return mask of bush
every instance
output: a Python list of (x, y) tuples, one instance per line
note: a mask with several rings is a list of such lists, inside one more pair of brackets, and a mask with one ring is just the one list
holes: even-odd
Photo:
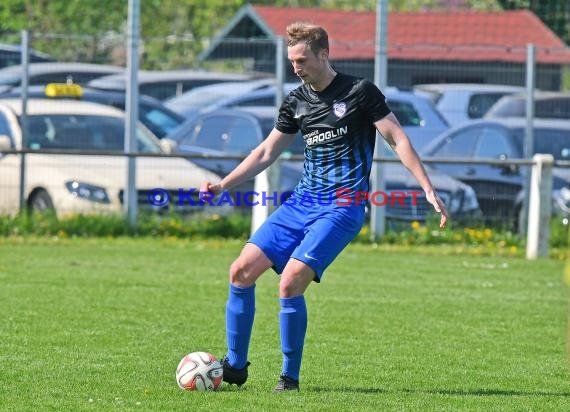
[[(0, 236), (35, 236), (80, 237), (154, 236), (199, 239), (223, 238), (245, 239), (249, 236), (251, 225), (251, 216), (247, 214), (233, 214), (226, 216), (199, 214), (188, 217), (177, 215), (165, 216), (141, 213), (136, 227), (131, 227), (123, 215), (73, 215), (59, 219), (52, 214), (22, 214), (15, 217), (0, 217)], [(370, 226), (365, 224), (355, 242), (368, 243), (379, 243), (387, 245), (412, 246), (453, 245), (458, 253), (468, 250), (477, 253), (490, 255), (524, 255), (526, 239), (508, 229), (493, 229), (481, 226), (465, 227), (455, 227), (453, 222), (444, 230), (439, 229), (437, 220), (430, 220), (424, 224), (414, 222), (397, 225), (389, 225), (384, 237), (379, 242), (373, 242), (370, 238)], [(549, 243), (551, 255), (560, 258), (566, 258), (568, 246), (569, 226), (553, 220), (551, 226)]]

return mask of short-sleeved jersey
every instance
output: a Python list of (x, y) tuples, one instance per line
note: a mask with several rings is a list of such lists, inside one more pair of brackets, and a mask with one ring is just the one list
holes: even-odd
[(373, 123), (388, 115), (390, 111), (380, 90), (370, 81), (347, 75), (338, 73), (328, 87), (321, 92), (316, 92), (308, 85), (303, 85), (292, 91), (286, 98), (280, 108), (275, 128), (284, 133), (295, 133), (300, 130), (305, 142), (305, 159), (303, 176), (294, 191), (303, 198), (308, 196), (314, 199), (334, 199), (338, 189), (347, 189), (351, 191), (368, 191), (370, 174), (376, 137), (376, 131)]

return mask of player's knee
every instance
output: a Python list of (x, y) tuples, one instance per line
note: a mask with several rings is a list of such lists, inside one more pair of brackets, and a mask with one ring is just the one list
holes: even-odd
[(243, 264), (242, 260), (238, 258), (231, 264), (229, 274), (229, 281), (232, 285), (240, 287), (247, 287), (252, 286), (255, 281), (255, 279), (252, 280), (250, 276), (248, 276), (249, 272), (247, 265)]
[(294, 287), (291, 283), (286, 281), (282, 278), (279, 284), (279, 294), (280, 298), (290, 298), (296, 296), (295, 292), (296, 292)]
[(302, 295), (305, 291), (306, 287), (303, 283), (289, 277), (282, 277), (279, 283), (279, 294), (280, 298), (290, 298)]

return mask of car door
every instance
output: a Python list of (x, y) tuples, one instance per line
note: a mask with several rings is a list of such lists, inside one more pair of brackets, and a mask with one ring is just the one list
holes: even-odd
[[(521, 186), (521, 179), (520, 171), (516, 168), (465, 162), (449, 164), (441, 164), (435, 165), (438, 169), (458, 179), (471, 186), (476, 193), (483, 214), (491, 221), (508, 217), (513, 213), (513, 204)], [(460, 158), (464, 160), (501, 159), (515, 158), (520, 156), (511, 133), (505, 128), (494, 125), (481, 123), (467, 127), (463, 127), (451, 134), (430, 155), (437, 158)]]
[[(488, 218), (497, 222), (507, 219), (515, 219), (515, 201), (523, 186), (523, 171), (516, 165), (473, 164), (469, 167), (468, 174), (464, 177), (464, 181), (473, 187), (476, 192), (482, 211)], [(508, 161), (508, 160), (521, 157), (512, 132), (506, 128), (489, 125), (483, 127), (477, 139), (474, 149), (474, 160), (481, 160), (495, 159)]]
[(215, 156), (232, 155), (244, 156), (260, 143), (259, 126), (248, 117), (225, 114), (215, 115), (205, 115), (195, 120), (190, 134), (180, 142), (177, 151), (185, 153), (209, 155), (213, 158), (192, 158), (191, 161), (218, 174), (224, 176), (236, 167), (240, 160), (217, 158)]

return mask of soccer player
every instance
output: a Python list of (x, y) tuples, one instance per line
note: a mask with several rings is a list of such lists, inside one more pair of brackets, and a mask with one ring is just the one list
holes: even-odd
[(250, 238), (229, 270), (229, 294), (226, 306), (227, 355), (223, 358), (223, 381), (241, 386), (248, 378), (248, 352), (255, 311), (255, 281), (271, 267), (280, 275), (279, 292), (281, 309), (279, 314), (281, 347), (284, 362), (275, 392), (299, 390), (299, 377), (308, 319), (304, 293), (311, 282), (320, 282), (325, 270), (360, 231), (365, 219), (365, 202), (334, 202), (336, 194), (342, 188), (343, 200), (347, 192), (367, 192), (377, 130), (396, 153), (424, 190), (427, 200), (440, 215), (440, 227), (444, 228), (448, 219), (446, 207), (437, 194), (417, 154), (395, 116), (386, 104), (384, 95), (372, 82), (335, 71), (329, 63), (328, 33), (322, 27), (297, 21), (287, 27), (288, 56), (294, 72), (304, 83), (289, 94), (281, 105), (275, 126), (266, 139), (245, 158), (237, 167), (219, 182), (203, 182), (199, 190), (212, 196), (252, 178), (273, 163), (300, 130), (306, 143), (304, 173), (292, 196), (275, 211)]

